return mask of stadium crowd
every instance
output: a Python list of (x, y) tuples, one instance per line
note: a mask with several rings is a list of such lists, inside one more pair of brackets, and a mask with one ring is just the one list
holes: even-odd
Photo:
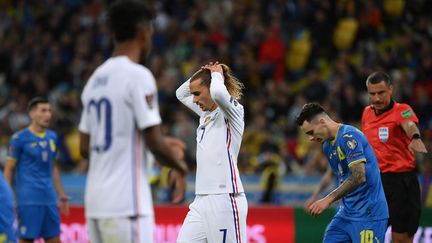
[[(320, 147), (310, 143), (294, 124), (295, 116), (306, 102), (315, 101), (325, 106), (335, 119), (359, 127), (363, 109), (368, 103), (365, 82), (370, 73), (381, 70), (391, 74), (394, 84), (394, 99), (410, 104), (419, 117), (422, 136), (429, 151), (432, 151), (432, 20), (430, 13), (432, 2), (425, 0), (335, 0), (240, 0), (207, 1), (203, 0), (156, 0), (152, 2), (157, 13), (152, 53), (145, 63), (155, 75), (158, 84), (160, 105), (166, 134), (182, 139), (188, 145), (187, 152), (188, 161), (193, 168), (195, 155), (195, 119), (176, 99), (175, 90), (195, 70), (207, 62), (216, 60), (228, 64), (246, 87), (245, 96), (242, 101), (246, 109), (246, 128), (238, 164), (243, 173), (258, 173), (269, 169), (278, 175), (291, 174), (319, 174), (326, 170), (327, 163)], [(12, 133), (28, 125), (30, 121), (26, 109), (27, 102), (34, 96), (48, 96), (54, 105), (56, 118), (53, 127), (61, 137), (59, 146), (62, 151), (60, 161), (63, 171), (85, 173), (86, 164), (79, 155), (77, 126), (81, 110), (80, 93), (91, 72), (108, 57), (112, 49), (108, 31), (104, 23), (106, 5), (111, 1), (57, 0), (26, 1), (22, 0), (0, 0), (0, 161), (4, 162), (9, 138)], [(418, 157), (418, 170), (426, 178), (432, 178), (432, 157)]]

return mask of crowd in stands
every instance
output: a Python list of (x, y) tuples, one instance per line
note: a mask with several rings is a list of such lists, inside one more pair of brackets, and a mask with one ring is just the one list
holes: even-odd
[[(153, 0), (156, 13), (153, 51), (145, 64), (154, 74), (158, 84), (161, 112), (166, 133), (181, 139), (188, 145), (188, 162), (193, 166), (196, 125), (192, 116), (175, 98), (175, 89), (204, 63), (217, 60), (230, 66), (236, 75), (246, 85), (245, 96), (241, 101), (246, 107), (246, 129), (238, 164), (243, 173), (258, 173), (270, 167), (278, 174), (318, 174), (326, 170), (327, 162), (319, 146), (309, 143), (296, 126), (294, 120), (297, 113), (305, 102), (315, 101), (325, 106), (338, 121), (355, 125), (360, 128), (361, 114), (368, 101), (365, 85), (366, 76), (375, 71), (386, 71), (393, 77), (395, 101), (409, 103), (418, 115), (423, 138), (429, 151), (432, 151), (432, 19), (430, 13), (432, 2), (426, 0), (222, 0)], [(33, 96), (48, 96), (53, 103), (56, 117), (53, 127), (62, 138), (60, 164), (64, 171), (85, 172), (86, 164), (79, 155), (77, 126), (81, 112), (80, 93), (91, 72), (111, 54), (112, 46), (109, 32), (104, 23), (108, 1), (100, 0), (87, 1), (81, 0), (0, 0), (0, 161), (4, 162), (9, 138), (12, 133), (28, 125), (29, 121), (25, 105)], [(419, 171), (430, 178), (432, 172), (432, 160), (429, 155), (418, 159)]]

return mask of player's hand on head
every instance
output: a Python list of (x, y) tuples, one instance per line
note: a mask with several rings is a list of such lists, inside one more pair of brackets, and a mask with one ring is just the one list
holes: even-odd
[(202, 69), (206, 69), (210, 71), (211, 72), (218, 72), (223, 75), (223, 69), (221, 64), (218, 64), (220, 63), (216, 61), (215, 63), (211, 62), (203, 66)]

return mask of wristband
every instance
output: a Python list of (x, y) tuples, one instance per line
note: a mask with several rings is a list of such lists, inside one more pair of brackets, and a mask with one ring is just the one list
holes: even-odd
[(421, 137), (419, 133), (416, 133), (412, 135), (411, 140), (416, 139), (421, 139)]

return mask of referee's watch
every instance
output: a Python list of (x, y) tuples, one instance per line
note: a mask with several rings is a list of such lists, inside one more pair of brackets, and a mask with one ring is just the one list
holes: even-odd
[(419, 133), (416, 133), (412, 135), (411, 140), (416, 139), (421, 139), (421, 137)]

